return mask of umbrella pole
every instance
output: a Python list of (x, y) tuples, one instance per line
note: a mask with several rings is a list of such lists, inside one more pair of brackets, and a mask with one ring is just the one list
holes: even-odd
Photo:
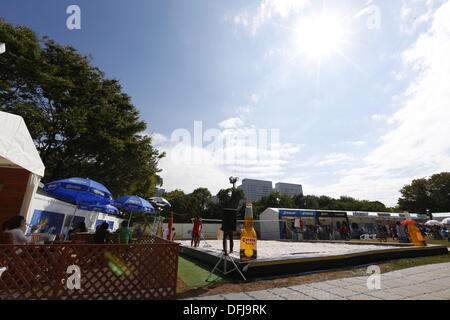
[(133, 213), (130, 213), (130, 216), (128, 222), (128, 229), (130, 226), (130, 224)]

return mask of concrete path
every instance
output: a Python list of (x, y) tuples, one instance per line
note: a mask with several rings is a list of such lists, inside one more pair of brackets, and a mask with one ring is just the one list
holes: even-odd
[(368, 277), (358, 277), (341, 279), (295, 286), (284, 288), (279, 288), (248, 292), (224, 294), (205, 297), (199, 297), (188, 300), (450, 300), (450, 263), (444, 263), (416, 267), (382, 274), (380, 279), (381, 289), (369, 290), (367, 283)]

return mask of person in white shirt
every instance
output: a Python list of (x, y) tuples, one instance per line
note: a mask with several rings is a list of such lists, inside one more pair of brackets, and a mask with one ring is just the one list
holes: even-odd
[(7, 226), (7, 230), (5, 232), (12, 234), (13, 244), (26, 244), (30, 243), (30, 241), (25, 235), (23, 230), (25, 229), (26, 222), (24, 217), (20, 216), (14, 216), (8, 221)]
[(169, 234), (169, 229), (167, 228), (165, 228), (163, 234), (163, 239), (166, 240), (167, 240), (167, 238)]

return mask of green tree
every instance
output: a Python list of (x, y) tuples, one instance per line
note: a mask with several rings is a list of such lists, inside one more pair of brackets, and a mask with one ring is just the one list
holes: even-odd
[(258, 219), (260, 214), (268, 208), (296, 208), (296, 206), (293, 198), (288, 195), (284, 194), (280, 194), (279, 192), (273, 192), (269, 195), (264, 197), (257, 201), (253, 202), (253, 207), (255, 218)]
[[(217, 196), (219, 200), (220, 206), (223, 208), (227, 208), (236, 209), (245, 198), (245, 193), (240, 189), (234, 188), (230, 188), (228, 189), (223, 189), (218, 192)], [(231, 198), (229, 194), (229, 193), (231, 192)]]
[(157, 166), (158, 162), (164, 155), (151, 146), (151, 137), (142, 134), (148, 126), (139, 119), (139, 113), (131, 103), (131, 98), (123, 92), (118, 80), (109, 79), (97, 68), (92, 66), (90, 57), (82, 55), (73, 47), (60, 45), (46, 37), (39, 39), (31, 29), (24, 27), (16, 27), (0, 19), (0, 39), (7, 44), (8, 51), (0, 56), (0, 110), (21, 115), (25, 120), (46, 168), (44, 182), (75, 176), (89, 178), (105, 184), (116, 197), (129, 194), (138, 194), (146, 199), (155, 194), (155, 186), (162, 183)]
[(175, 223), (186, 223), (190, 222), (189, 205), (188, 197), (183, 191), (179, 190), (175, 190), (164, 194), (164, 198), (168, 200), (171, 205), (170, 211), (173, 215)]
[(398, 200), (398, 204), (401, 209), (406, 211), (424, 213), (428, 209), (432, 209), (433, 205), (431, 200), (429, 187), (427, 179), (417, 179), (412, 181), (411, 185), (405, 185), (399, 192), (403, 195)]
[(305, 209), (317, 209), (320, 207), (319, 204), (319, 197), (312, 195), (305, 195), (307, 196), (302, 195), (298, 195), (293, 198), (296, 208)]
[(187, 195), (188, 209), (188, 213), (192, 219), (193, 218), (198, 215), (203, 216), (205, 215), (206, 210), (210, 207), (211, 203), (211, 198), (212, 196), (210, 191), (206, 188), (198, 188), (191, 193), (191, 194)]
[(425, 178), (413, 180), (410, 185), (406, 185), (400, 190), (401, 196), (398, 200), (398, 206), (400, 209), (418, 213), (426, 214), (428, 209), (432, 212), (446, 212), (450, 211), (450, 172), (443, 172), (438, 174), (433, 175), (428, 179)]

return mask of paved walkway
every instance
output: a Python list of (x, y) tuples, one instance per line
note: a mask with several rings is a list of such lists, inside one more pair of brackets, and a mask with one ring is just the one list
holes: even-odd
[(381, 275), (381, 289), (375, 290), (368, 289), (367, 284), (368, 277), (355, 277), (301, 285), (284, 288), (277, 288), (258, 291), (237, 293), (224, 294), (205, 297), (192, 298), (191, 300), (450, 300), (450, 263), (444, 263), (416, 267), (387, 273)]

